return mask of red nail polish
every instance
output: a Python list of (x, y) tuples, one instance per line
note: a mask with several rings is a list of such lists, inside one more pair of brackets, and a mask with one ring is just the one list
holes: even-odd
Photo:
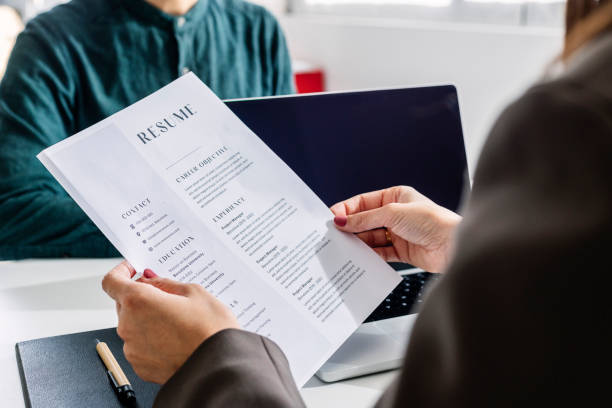
[(143, 276), (148, 279), (151, 279), (157, 277), (157, 275), (150, 269), (145, 269), (143, 273)]
[(339, 226), (342, 227), (346, 225), (347, 223), (347, 217), (345, 216), (336, 216), (334, 219), (334, 223)]

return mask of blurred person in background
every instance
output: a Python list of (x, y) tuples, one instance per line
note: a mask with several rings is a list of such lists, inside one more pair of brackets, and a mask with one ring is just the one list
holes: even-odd
[[(503, 112), (491, 131), (475, 173), (473, 190), (462, 218), (407, 187), (396, 187), (357, 196), (331, 207), (337, 228), (357, 235), (386, 260), (407, 262), (424, 269), (445, 274), (429, 293), (414, 326), (401, 372), (377, 403), (377, 407), (521, 407), (598, 406), (608, 400), (609, 377), (605, 373), (611, 362), (612, 328), (609, 301), (610, 251), (612, 240), (612, 1), (568, 0), (566, 44), (555, 73), (533, 87)], [(141, 378), (163, 384), (155, 402), (155, 407), (304, 407), (283, 352), (269, 339), (240, 329), (231, 311), (200, 286), (157, 277), (148, 269), (142, 282), (129, 280), (134, 271), (124, 262), (106, 275), (102, 286), (117, 303), (118, 333), (123, 339), (125, 355)], [(351, 158), (338, 153), (338, 162), (349, 167)]]
[(262, 7), (240, 0), (74, 0), (31, 19), (17, 39), (0, 86), (0, 260), (39, 257), (96, 257), (119, 256), (114, 248), (35, 157), (41, 150), (101, 120), (150, 94), (188, 72), (193, 72), (222, 99), (288, 94), (294, 91), (289, 55), (283, 34), (275, 18)]

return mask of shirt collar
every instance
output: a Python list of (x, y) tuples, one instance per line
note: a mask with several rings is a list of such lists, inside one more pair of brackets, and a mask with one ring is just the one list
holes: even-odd
[(158, 26), (167, 27), (175, 26), (178, 29), (186, 29), (202, 19), (205, 15), (208, 8), (209, 0), (198, 0), (194, 6), (185, 14), (181, 16), (174, 16), (166, 13), (144, 0), (119, 0), (131, 14), (142, 20)]

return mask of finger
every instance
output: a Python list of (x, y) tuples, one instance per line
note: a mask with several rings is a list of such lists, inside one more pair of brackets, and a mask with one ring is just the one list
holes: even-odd
[(376, 208), (382, 206), (384, 194), (387, 189), (356, 195), (344, 201), (337, 203), (330, 208), (332, 212), (335, 216), (345, 216), (359, 212)]
[(120, 302), (121, 298), (125, 292), (137, 283), (130, 279), (134, 270), (125, 260), (106, 274), (102, 282), (102, 288), (108, 295), (116, 301)]
[(194, 284), (189, 284), (183, 283), (169, 279), (165, 278), (155, 277), (157, 278), (147, 279), (143, 280), (143, 282), (151, 285), (167, 293), (183, 296), (187, 296), (193, 293), (194, 288), (193, 287)]
[(123, 260), (120, 264), (120, 265), (124, 265), (129, 270), (130, 274), (130, 278), (134, 276), (136, 272), (136, 271), (132, 265), (126, 260)]
[(158, 277), (158, 275), (150, 269), (148, 269), (148, 268), (144, 270), (143, 273), (139, 279), (137, 279), (137, 282), (146, 283), (148, 282), (145, 282), (149, 279), (152, 279)]
[(369, 246), (372, 247), (380, 247), (387, 246), (391, 243), (387, 239), (387, 229), (374, 229), (376, 230), (366, 231), (355, 235), (364, 242)]
[[(406, 212), (406, 205), (402, 204), (392, 203), (379, 208), (374, 209), (357, 213), (341, 219), (341, 217), (335, 217), (334, 222), (341, 231), (357, 233), (382, 228), (387, 228), (391, 231), (399, 220), (399, 216), (402, 209)], [(406, 216), (410, 214), (403, 214)]]
[(346, 208), (344, 202), (339, 202), (330, 207), (330, 209), (334, 216), (346, 216)]
[(334, 205), (330, 209), (335, 216), (348, 216), (353, 214), (378, 208), (391, 203), (408, 203), (417, 201), (432, 202), (428, 198), (424, 196), (412, 187), (406, 186), (396, 186), (392, 187), (357, 195)]
[(372, 249), (385, 261), (388, 262), (401, 262), (401, 260), (397, 253), (395, 247), (391, 246), (385, 246), (383, 247), (377, 247)]
[(378, 208), (391, 203), (406, 203), (419, 200), (430, 201), (413, 188), (406, 186), (395, 186), (384, 189), (357, 195), (346, 200), (336, 204), (330, 208), (335, 216), (347, 216), (361, 212)]

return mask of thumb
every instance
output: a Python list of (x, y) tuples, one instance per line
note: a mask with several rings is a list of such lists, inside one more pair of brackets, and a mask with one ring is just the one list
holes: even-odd
[(151, 279), (146, 279), (145, 283), (147, 283), (167, 293), (182, 296), (187, 296), (191, 291), (191, 284), (182, 283), (168, 278), (155, 277)]
[(395, 224), (397, 219), (396, 215), (398, 214), (401, 204), (395, 203), (391, 203), (378, 208), (361, 212), (346, 216), (335, 216), (334, 221), (335, 225), (341, 230), (347, 232), (357, 233), (385, 227), (391, 230)]
[(108, 295), (116, 301), (119, 302), (125, 293), (137, 283), (130, 280), (130, 277), (133, 275), (134, 271), (133, 267), (125, 261), (122, 262), (105, 275), (102, 281), (102, 288)]

